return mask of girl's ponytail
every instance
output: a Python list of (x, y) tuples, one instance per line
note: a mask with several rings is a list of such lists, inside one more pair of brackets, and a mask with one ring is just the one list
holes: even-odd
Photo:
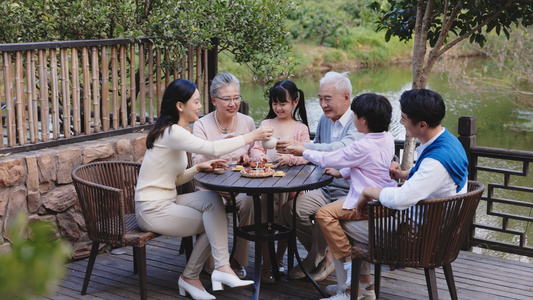
[(298, 100), (299, 98), (298, 104), (296, 108), (293, 113), (293, 118), (297, 120), (298, 120), (297, 115), (298, 113), (300, 121), (303, 123), (308, 127), (307, 113), (306, 112), (304, 94), (302, 90), (298, 88)]

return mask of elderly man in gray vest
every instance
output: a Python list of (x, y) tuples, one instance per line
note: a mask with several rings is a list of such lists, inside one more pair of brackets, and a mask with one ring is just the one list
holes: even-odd
[[(322, 151), (332, 151), (345, 147), (362, 136), (354, 126), (354, 112), (350, 109), (352, 88), (347, 73), (329, 72), (320, 80), (319, 97), (320, 105), (324, 113), (320, 119), (316, 131), (316, 135), (312, 143), (302, 143), (294, 141), (278, 141), (277, 150), (285, 153), (292, 144), (302, 145), (307, 149)], [(335, 178), (331, 184), (320, 189), (308, 192), (298, 197), (295, 213), (293, 210), (293, 205), (292, 201), (287, 202), (283, 208), (284, 218), (288, 221), (292, 220), (292, 214), (296, 213), (296, 233), (299, 240), (309, 253), (302, 263), (303, 267), (309, 272), (315, 281), (321, 281), (335, 271), (332, 257), (329, 252), (327, 244), (318, 225), (313, 223), (311, 218), (320, 207), (344, 198), (347, 194), (349, 189), (349, 181)], [(289, 272), (289, 279), (301, 279), (305, 277), (300, 264)]]

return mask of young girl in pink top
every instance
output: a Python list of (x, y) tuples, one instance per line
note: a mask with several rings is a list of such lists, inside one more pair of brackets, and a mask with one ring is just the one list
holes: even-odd
[[(305, 105), (304, 94), (292, 81), (279, 81), (270, 89), (269, 96), (269, 102), (270, 110), (264, 121), (261, 122), (260, 127), (269, 126), (274, 129), (274, 135), (279, 139), (293, 140), (306, 143), (310, 141)], [(308, 161), (302, 157), (298, 157), (290, 154), (285, 154), (277, 153), (275, 149), (265, 149), (260, 141), (253, 145), (251, 152), (252, 159), (259, 161), (266, 157), (269, 162), (275, 163), (275, 167), (286, 165), (293, 165), (306, 164)], [(274, 222), (280, 224), (287, 224), (288, 220), (282, 220), (282, 215), (280, 209), (288, 200), (295, 196), (288, 193), (280, 193), (274, 195)], [(263, 257), (262, 282), (267, 283), (274, 283), (275, 281), (272, 272), (268, 251), (265, 247), (263, 251)], [(284, 273), (283, 258), (287, 246), (286, 241), (278, 241), (277, 259), (280, 264), (280, 271)], [(261, 201), (264, 206), (262, 209), (263, 215), (266, 216), (266, 207), (267, 201)], [(261, 196), (266, 200), (268, 196), (265, 194)]]
[[(270, 89), (269, 96), (269, 105), (270, 109), (264, 121), (261, 122), (260, 127), (267, 126), (273, 127), (276, 138), (282, 140), (289, 139), (302, 142), (310, 142), (304, 96), (303, 91), (297, 88), (293, 81), (279, 81)], [(275, 149), (265, 149), (260, 142), (254, 144), (250, 155), (256, 160), (262, 160), (265, 156), (269, 162), (275, 162), (277, 166), (306, 164), (307, 160), (293, 155), (277, 153)]]

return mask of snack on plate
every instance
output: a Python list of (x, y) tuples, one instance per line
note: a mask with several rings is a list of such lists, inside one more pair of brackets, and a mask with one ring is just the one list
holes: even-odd
[(269, 168), (247, 168), (240, 171), (241, 175), (241, 176), (246, 177), (259, 178), (270, 177), (274, 175), (275, 174), (275, 170), (268, 167)]
[(283, 177), (285, 176), (285, 173), (282, 171), (276, 171), (274, 175), (272, 176), (276, 176)]
[(267, 163), (266, 162), (265, 167), (269, 167), (272, 168), (273, 166), (273, 164), (271, 163)]
[(231, 171), (240, 171), (244, 169), (245, 168), (241, 165), (237, 165), (231, 169), (233, 170)]

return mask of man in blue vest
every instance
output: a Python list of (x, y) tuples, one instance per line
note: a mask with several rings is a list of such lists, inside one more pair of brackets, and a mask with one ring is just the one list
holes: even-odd
[[(418, 156), (415, 166), (410, 170), (402, 171), (397, 163), (393, 163), (390, 170), (392, 177), (406, 180), (402, 186), (398, 187), (382, 188), (368, 187), (364, 189), (359, 198), (355, 209), (361, 214), (368, 209), (367, 203), (377, 198), (383, 205), (393, 209), (403, 210), (414, 205), (419, 201), (425, 199), (450, 196), (467, 192), (468, 160), (464, 149), (458, 139), (445, 128), (441, 126), (441, 122), (445, 115), (445, 105), (441, 95), (433, 91), (425, 89), (404, 91), (400, 99), (401, 109), (401, 123), (405, 128), (407, 136), (416, 137), (422, 144), (416, 149)], [(368, 243), (368, 220), (361, 221), (347, 221), (342, 224), (346, 234), (351, 238), (359, 242)], [(338, 278), (339, 286), (327, 286), (328, 293), (338, 293), (329, 299), (349, 299), (349, 286), (345, 282), (350, 282), (351, 278), (344, 279)], [(360, 279), (360, 286), (363, 292), (360, 298), (366, 300), (375, 298), (369, 272), (363, 273)], [(351, 276), (351, 263), (347, 263), (342, 266), (337, 266), (346, 269), (347, 276)], [(368, 263), (363, 262), (362, 270), (369, 270)]]

